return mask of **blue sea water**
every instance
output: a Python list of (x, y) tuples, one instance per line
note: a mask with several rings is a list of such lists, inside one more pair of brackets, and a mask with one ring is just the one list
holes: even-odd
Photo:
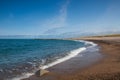
[(4, 79), (15, 77), (23, 73), (35, 71), (37, 69), (42, 65), (45, 65), (54, 61), (57, 59), (61, 58), (69, 54), (69, 52), (78, 48), (86, 46), (84, 42), (80, 42), (69, 40), (63, 40), (47, 39), (0, 39), (0, 80), (6, 80)]

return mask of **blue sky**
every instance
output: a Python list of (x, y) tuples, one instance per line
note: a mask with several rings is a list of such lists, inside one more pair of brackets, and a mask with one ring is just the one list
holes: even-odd
[(56, 35), (69, 32), (87, 32), (89, 33), (94, 32), (111, 31), (120, 31), (120, 0), (0, 0), (0, 35), (50, 35)]

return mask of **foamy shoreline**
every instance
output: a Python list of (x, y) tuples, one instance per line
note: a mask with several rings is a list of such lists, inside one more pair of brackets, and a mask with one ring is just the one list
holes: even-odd
[[(42, 69), (46, 69), (58, 64), (68, 60), (76, 56), (87, 49), (87, 47), (81, 47), (83, 48), (79, 48), (71, 51), (69, 52), (71, 53), (66, 56), (62, 58), (58, 59), (54, 62), (48, 64), (41, 67), (39, 68)], [(22, 73), (24, 74), (18, 77), (12, 78), (14, 79), (8, 79), (11, 80), (19, 80), (23, 79), (28, 78), (33, 75), (35, 74), (33, 73)], [(87, 45), (88, 44), (93, 45), (88, 47), (92, 47), (98, 45), (94, 43), (89, 41), (79, 40), (73, 40), (76, 41), (83, 42)]]

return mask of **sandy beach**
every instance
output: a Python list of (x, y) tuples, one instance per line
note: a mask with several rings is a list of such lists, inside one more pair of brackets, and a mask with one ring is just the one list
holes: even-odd
[(120, 0), (0, 0), (0, 80), (120, 80)]
[[(22, 79), (25, 80), (120, 80), (120, 37), (94, 37), (90, 38), (75, 38), (75, 40), (84, 40), (91, 41), (97, 44), (98, 44), (100, 51), (87, 52), (87, 51), (81, 54), (88, 53), (86, 57), (87, 58), (83, 58), (79, 55), (76, 57), (62, 63), (56, 65), (48, 69), (50, 72), (48, 74), (41, 76), (43, 77), (39, 77), (35, 75), (34, 75), (26, 79)], [(91, 55), (93, 56), (90, 56)]]

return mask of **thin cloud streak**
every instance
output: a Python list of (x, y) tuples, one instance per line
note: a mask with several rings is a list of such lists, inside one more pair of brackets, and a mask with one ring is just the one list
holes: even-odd
[[(44, 32), (44, 34), (51, 34), (47, 32), (49, 32), (54, 30), (54, 29), (62, 27), (65, 27), (67, 24), (66, 19), (67, 21), (67, 12), (68, 6), (70, 2), (70, 0), (66, 0), (65, 4), (62, 5), (59, 11), (59, 15), (57, 15), (54, 17), (50, 19), (49, 19), (45, 22), (44, 23), (42, 26), (46, 26), (44, 27), (49, 26), (49, 29)], [(55, 30), (55, 32), (56, 32), (56, 31)], [(54, 32), (52, 32), (52, 33), (53, 33)]]
[(67, 17), (67, 9), (70, 2), (70, 0), (67, 0), (66, 3), (67, 4), (62, 5), (62, 9), (61, 7), (60, 12), (61, 16), (60, 14), (60, 20), (63, 22), (65, 22)]

